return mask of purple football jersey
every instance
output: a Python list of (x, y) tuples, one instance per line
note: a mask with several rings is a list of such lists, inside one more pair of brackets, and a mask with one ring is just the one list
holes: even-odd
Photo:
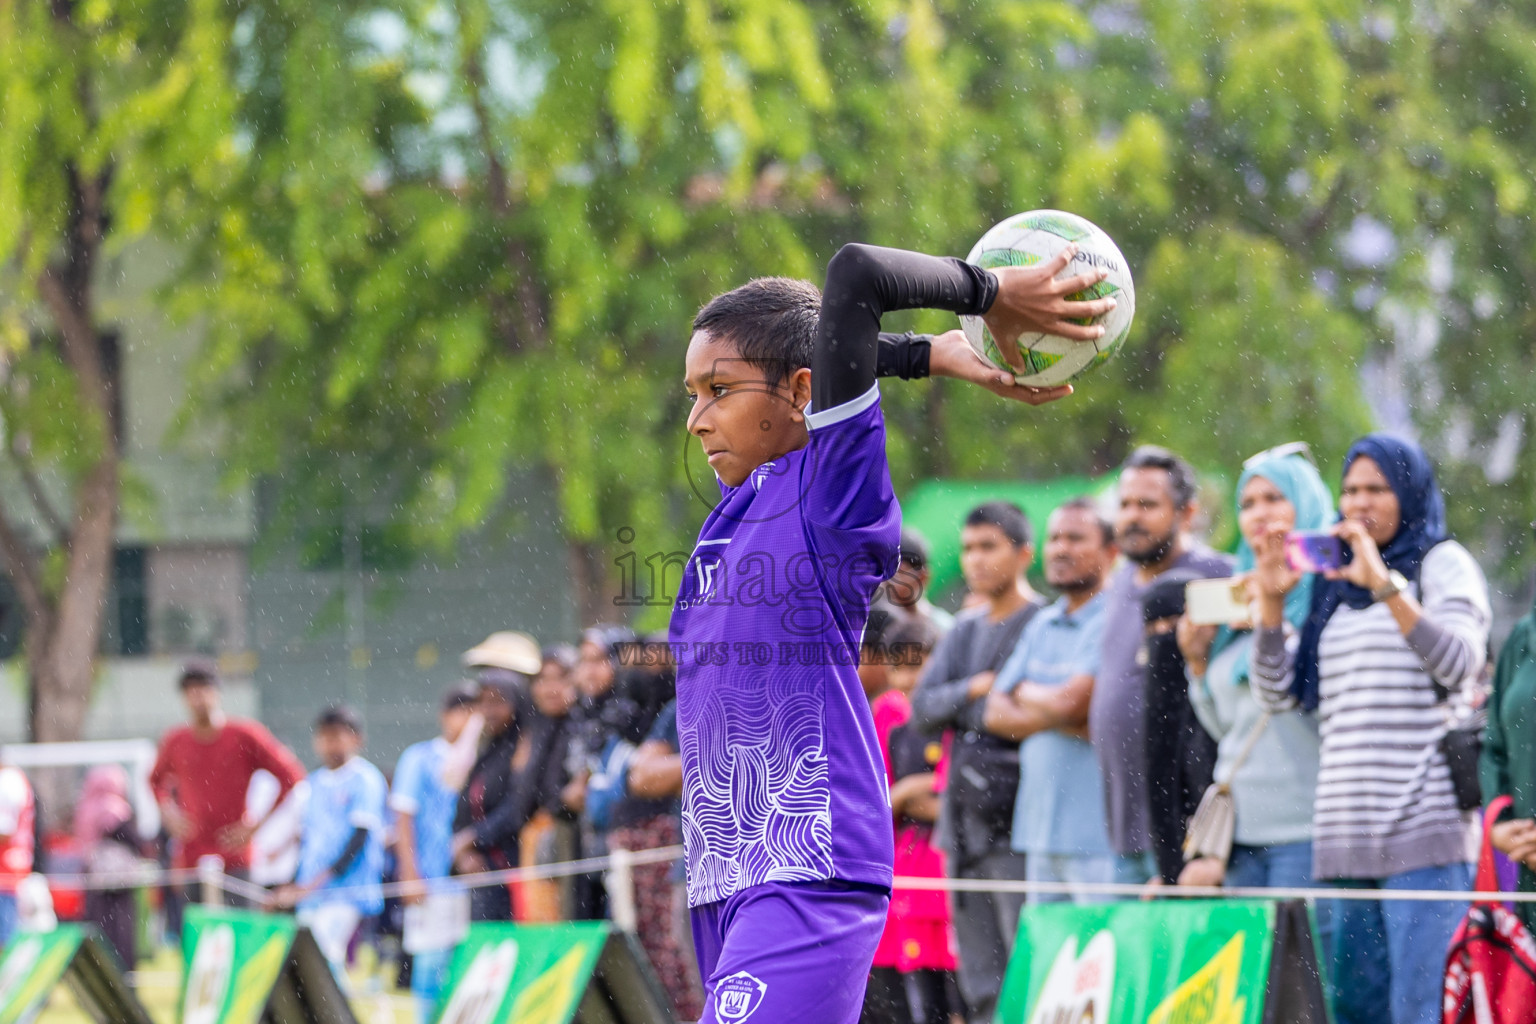
[(684, 777), (683, 822), (690, 906), (702, 906), (759, 883), (836, 879), (888, 886), (892, 879), (893, 829), (883, 763), (870, 710), (856, 673), (859, 644), (873, 591), (896, 568), (901, 514), (889, 477), (877, 386), (855, 400), (809, 415), (808, 445), (758, 468), (737, 488), (722, 487), (722, 499), (705, 521), (679, 588), (669, 631), (677, 659), (677, 724)]

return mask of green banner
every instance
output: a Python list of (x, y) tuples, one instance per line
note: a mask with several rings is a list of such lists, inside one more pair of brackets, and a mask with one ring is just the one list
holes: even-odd
[(99, 1024), (151, 1024), (149, 1017), (126, 983), (114, 954), (101, 943), (94, 930), (67, 923), (47, 933), (25, 933), (18, 935), (0, 958), (0, 1024), (15, 1024), (33, 1019), (62, 981), (69, 987), (81, 1012)]
[(436, 1024), (569, 1024), (591, 980), (592, 974), (610, 938), (610, 927), (600, 921), (550, 925), (474, 924), (455, 952)]
[(237, 910), (212, 910), (190, 905), (185, 912), (183, 932), (184, 978), (181, 1021), (185, 1024), (256, 1024), (267, 1005), (268, 999), (286, 964), (298, 929), (292, 917)]
[[(1015, 950), (1008, 969), (996, 1019), (1001, 1024), (1274, 1024), (1279, 1021), (1321, 1021), (1325, 1019), (1305, 908), (1266, 901), (1133, 901), (1094, 905), (1052, 904), (1026, 908), (1021, 918)], [(1303, 998), (1289, 995), (1283, 1015), (1265, 1006), (1273, 980), (1283, 976), (1287, 987), (1304, 989)]]
[(61, 981), (71, 965), (84, 937), (83, 929), (75, 925), (62, 925), (53, 931), (44, 933), (23, 933), (16, 936), (0, 958), (0, 1024), (11, 1024), (29, 1017), (31, 1012), (42, 1004)]

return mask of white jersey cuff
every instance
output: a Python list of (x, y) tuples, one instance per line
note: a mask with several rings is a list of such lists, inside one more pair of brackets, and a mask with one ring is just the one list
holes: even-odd
[(806, 410), (808, 428), (815, 429), (827, 427), (852, 417), (868, 409), (878, 401), (879, 395), (878, 382), (862, 395), (841, 404), (822, 411), (812, 411), (809, 405)]

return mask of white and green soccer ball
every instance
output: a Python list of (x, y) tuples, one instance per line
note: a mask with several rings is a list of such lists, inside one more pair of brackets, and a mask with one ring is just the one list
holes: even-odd
[[(1107, 331), (1097, 342), (1084, 342), (1041, 333), (1024, 334), (1016, 340), (1026, 368), (1015, 377), (1018, 384), (1043, 388), (1063, 384), (1107, 362), (1125, 340), (1133, 321), (1135, 302), (1134, 287), (1128, 263), (1114, 242), (1103, 230), (1080, 216), (1056, 210), (1038, 210), (1010, 216), (987, 231), (966, 258), (970, 263), (988, 269), (1010, 266), (1030, 266), (1049, 259), (1070, 243), (1076, 243), (1080, 251), (1061, 274), (1068, 277), (1102, 266), (1109, 275), (1094, 287), (1070, 296), (1073, 300), (1115, 296), (1118, 305), (1106, 315), (1085, 322), (1102, 324)], [(961, 316), (963, 330), (973, 350), (997, 368), (1013, 372), (981, 317)]]

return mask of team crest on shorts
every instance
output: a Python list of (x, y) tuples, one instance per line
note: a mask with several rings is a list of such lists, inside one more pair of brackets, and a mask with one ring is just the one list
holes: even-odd
[(766, 984), (744, 970), (725, 978), (718, 984), (715, 993), (717, 1018), (722, 1021), (738, 1024), (751, 1016), (762, 1004), (767, 988)]

